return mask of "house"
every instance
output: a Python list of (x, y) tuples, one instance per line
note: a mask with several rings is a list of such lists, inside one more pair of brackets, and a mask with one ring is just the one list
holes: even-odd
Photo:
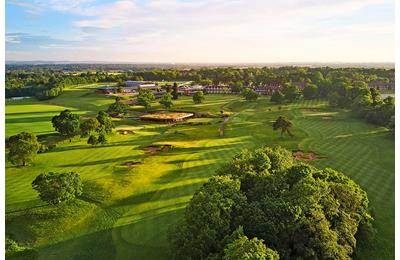
[(115, 89), (113, 87), (107, 86), (103, 86), (98, 88), (95, 90), (96, 93), (101, 94), (110, 94), (115, 92)]
[(148, 89), (154, 91), (154, 90), (158, 90), (159, 88), (154, 82), (148, 81), (125, 81), (125, 87), (122, 91), (126, 93), (135, 92), (139, 91), (139, 89)]
[(370, 88), (376, 88), (380, 90), (394, 90), (395, 86), (395, 82), (385, 82), (377, 80), (375, 80), (368, 83), (368, 84)]

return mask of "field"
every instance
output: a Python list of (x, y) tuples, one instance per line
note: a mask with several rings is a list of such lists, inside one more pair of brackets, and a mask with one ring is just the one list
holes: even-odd
[[(23, 168), (6, 164), (6, 232), (36, 248), (43, 259), (168, 259), (168, 243), (166, 233), (181, 217), (184, 208), (194, 192), (203, 183), (225, 162), (242, 149), (252, 149), (265, 145), (271, 146), (280, 145), (291, 150), (311, 151), (325, 158), (309, 162), (319, 167), (330, 167), (342, 171), (362, 186), (368, 193), (377, 231), (374, 243), (361, 246), (359, 259), (394, 259), (394, 141), (385, 128), (372, 126), (352, 117), (349, 111), (328, 109), (324, 101), (305, 101), (283, 106), (272, 105), (266, 96), (254, 102), (246, 102), (240, 96), (207, 95), (204, 103), (195, 105), (190, 97), (181, 97), (174, 105), (175, 110), (219, 114), (221, 110), (232, 113), (228, 122), (223, 122), (223, 118), (196, 118), (174, 125), (159, 124), (132, 119), (119, 119), (115, 121), (117, 128), (107, 145), (90, 147), (83, 138), (64, 142), (51, 151), (38, 155), (33, 165)], [(92, 116), (113, 102), (113, 98), (94, 93), (92, 88), (82, 87), (68, 90), (56, 99), (40, 102), (33, 100), (10, 101), (6, 103), (6, 137), (24, 131), (31, 131), (38, 135), (55, 135), (49, 120), (66, 107), (81, 115)], [(31, 182), (39, 173), (48, 171), (75, 171), (81, 175), (92, 194), (99, 194), (95, 200), (79, 200), (60, 207), (43, 205), (31, 187)], [(284, 115), (292, 120), (294, 137), (281, 137), (279, 132), (272, 131), (271, 123), (278, 115)], [(150, 150), (146, 148), (170, 144), (170, 150)], [(134, 107), (133, 116), (140, 116), (142, 111), (140, 107)], [(220, 125), (224, 123), (224, 135), (220, 135)], [(155, 102), (154, 109), (161, 108)]]

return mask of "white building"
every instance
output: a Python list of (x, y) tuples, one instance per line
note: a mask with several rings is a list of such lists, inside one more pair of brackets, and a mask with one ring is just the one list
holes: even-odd
[(125, 85), (124, 92), (136, 92), (140, 90), (138, 89), (146, 89), (153, 90), (157, 90), (158, 88), (154, 82), (148, 81), (125, 81)]

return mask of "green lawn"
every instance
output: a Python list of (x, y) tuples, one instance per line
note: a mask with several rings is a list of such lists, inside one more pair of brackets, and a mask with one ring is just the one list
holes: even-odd
[[(266, 145), (280, 145), (292, 150), (299, 149), (315, 152), (328, 158), (311, 162), (319, 167), (330, 167), (341, 170), (359, 183), (368, 193), (374, 213), (376, 227), (378, 231), (375, 246), (362, 248), (362, 259), (394, 259), (394, 142), (385, 129), (371, 126), (351, 117), (348, 111), (327, 109), (323, 101), (306, 101), (284, 106), (271, 105), (268, 98), (261, 98), (255, 102), (246, 102), (237, 96), (207, 95), (205, 103), (194, 105), (190, 97), (181, 97), (174, 106), (176, 110), (219, 114), (221, 110), (234, 112), (235, 116), (227, 123), (223, 137), (219, 136), (220, 119), (192, 119), (185, 123), (173, 126), (144, 122), (132, 119), (116, 121), (117, 129), (132, 130), (134, 134), (121, 135), (116, 133), (110, 137), (110, 143), (103, 146), (92, 147), (86, 144), (86, 139), (78, 139), (58, 145), (56, 149), (39, 155), (33, 165), (23, 168), (6, 165), (6, 190), (7, 232), (37, 248), (43, 259), (167, 259), (168, 246), (166, 232), (181, 217), (182, 211), (196, 189), (214, 174), (215, 170), (241, 150), (247, 148), (251, 149)], [(59, 97), (45, 102), (30, 100), (8, 102), (6, 108), (6, 136), (25, 130), (41, 134), (53, 132), (49, 119), (66, 107), (81, 114), (92, 115), (114, 101), (110, 97), (93, 93), (93, 89), (83, 87), (68, 90)], [(52, 171), (76, 171), (91, 185), (95, 184), (110, 195), (99, 204), (79, 201), (62, 208), (43, 206), (30, 185), (39, 172)], [(294, 122), (293, 137), (280, 137), (279, 132), (272, 132), (271, 121), (284, 114)], [(142, 148), (153, 144), (171, 144), (174, 148), (165, 152), (146, 153)], [(127, 161), (141, 161), (134, 167), (124, 166)], [(135, 107), (134, 115), (141, 113), (141, 108)], [(154, 109), (160, 106), (154, 102)]]

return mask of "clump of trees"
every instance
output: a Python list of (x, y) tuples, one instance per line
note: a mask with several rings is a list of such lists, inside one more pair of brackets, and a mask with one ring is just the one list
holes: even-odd
[[(115, 128), (114, 124), (111, 117), (107, 113), (103, 111), (99, 111), (95, 118), (90, 118), (86, 120), (81, 123), (81, 136), (89, 136), (87, 143), (92, 145), (103, 144), (107, 144), (108, 140), (106, 135), (111, 133), (113, 128)], [(98, 133), (98, 137), (96, 137), (95, 133)]]
[(129, 106), (122, 101), (120, 97), (118, 97), (114, 100), (116, 101), (110, 105), (107, 110), (108, 113), (112, 115), (117, 116), (124, 115), (127, 111), (129, 108)]
[[(107, 143), (106, 135), (112, 133), (112, 129), (116, 127), (115, 126), (109, 114), (103, 111), (99, 111), (96, 117), (87, 119), (80, 121), (79, 116), (75, 114), (68, 110), (64, 110), (58, 115), (52, 118), (53, 127), (62, 135), (68, 136), (71, 142), (71, 137), (79, 134), (84, 137), (89, 136), (88, 143), (94, 145), (99, 143), (103, 144)], [(96, 138), (96, 132), (100, 136)]]
[(280, 116), (279, 116), (273, 124), (272, 126), (274, 131), (280, 129), (281, 131), (281, 135), (282, 137), (285, 132), (290, 136), (293, 136), (291, 132), (290, 131), (291, 126), (292, 128), (292, 124), (286, 117)]
[(205, 98), (203, 91), (197, 91), (193, 96), (193, 101), (195, 104), (199, 104), (203, 102)]
[(286, 83), (285, 83), (282, 89), (282, 93), (287, 101), (292, 102), (300, 98), (301, 94), (301, 92), (299, 88), (290, 82)]
[(254, 90), (249, 88), (245, 88), (242, 92), (243, 97), (248, 101), (252, 101), (257, 100), (258, 96), (259, 96)]
[(10, 137), (9, 137), (7, 145), (9, 147), (8, 160), (15, 165), (19, 165), (26, 166), (28, 163), (33, 161), (42, 146), (38, 141), (36, 136), (32, 133), (22, 132), (18, 134)]
[(150, 90), (140, 89), (139, 92), (137, 99), (139, 105), (140, 105), (144, 107), (146, 111), (151, 108), (151, 103), (155, 100), (155, 96), (154, 95)]
[(159, 102), (164, 108), (168, 110), (169, 109), (173, 106), (173, 101), (172, 103), (173, 96), (170, 92), (166, 92), (162, 97), (160, 101)]
[(370, 225), (372, 219), (368, 211), (368, 195), (352, 180), (340, 172), (327, 168), (321, 170), (305, 163), (295, 163), (291, 152), (279, 147), (275, 148), (264, 147), (254, 151), (244, 151), (236, 156), (218, 171), (218, 176), (213, 177), (196, 192), (187, 207), (182, 220), (169, 235), (174, 259), (280, 259), (350, 259), (355, 249), (360, 230)]
[(39, 174), (32, 183), (32, 188), (37, 191), (41, 200), (50, 204), (57, 204), (66, 201), (74, 199), (78, 197), (82, 194), (83, 186), (80, 176), (76, 173), (72, 172), (57, 173), (53, 172)]

